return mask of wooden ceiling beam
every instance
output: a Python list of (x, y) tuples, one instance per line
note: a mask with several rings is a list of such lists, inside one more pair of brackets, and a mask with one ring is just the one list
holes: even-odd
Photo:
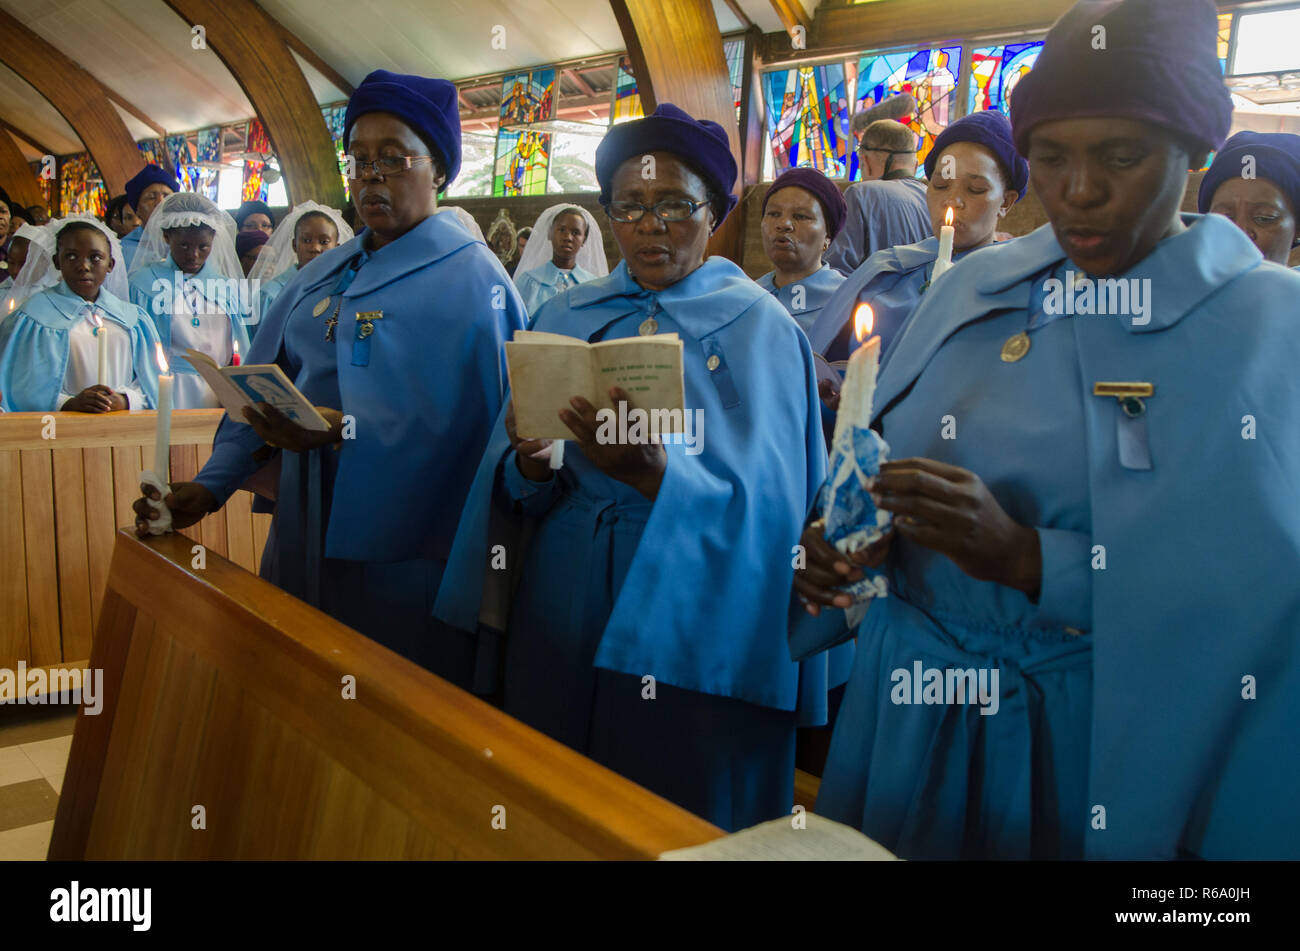
[(28, 83), (61, 114), (87, 149), (100, 172), (109, 195), (121, 193), (127, 180), (140, 171), (143, 161), (134, 139), (112, 102), (107, 90), (95, 77), (8, 13), (0, 9), (0, 60)]
[(38, 141), (29, 134), (0, 117), (0, 127), (12, 134), (14, 137), (23, 141), (44, 155), (57, 155), (58, 153), (46, 145)]
[(44, 205), (45, 199), (41, 192), (32, 169), (16, 143), (7, 132), (0, 132), (0, 182), (13, 201), (26, 207), (37, 204)]
[(259, 8), (264, 16), (273, 24), (285, 44), (307, 62), (349, 99), (355, 90), (352, 84), (320, 56), (299, 37), (253, 0), (253, 4)]

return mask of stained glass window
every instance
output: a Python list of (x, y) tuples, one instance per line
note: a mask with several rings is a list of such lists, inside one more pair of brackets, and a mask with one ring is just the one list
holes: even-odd
[(630, 60), (625, 56), (620, 58), (617, 67), (617, 75), (614, 90), (614, 101), (612, 117), (613, 124), (643, 117), (644, 112), (637, 88), (637, 81), (632, 71)]
[[(857, 59), (854, 81), (854, 112), (866, 109), (899, 92), (910, 92), (916, 100), (916, 112), (904, 121), (919, 135), (918, 170), (932, 146), (934, 138), (959, 114), (955, 93), (961, 68), (962, 51), (960, 46), (936, 49), (865, 55)], [(855, 151), (849, 155), (851, 178), (858, 178), (857, 157)]]
[(345, 196), (349, 194), (347, 177), (345, 173), (343, 142), (344, 123), (346, 111), (346, 103), (322, 107), (322, 114), (332, 139), (339, 165), (339, 171), (343, 184)]
[(158, 165), (164, 167), (166, 166), (165, 156), (166, 150), (163, 140), (159, 139), (149, 139), (137, 142), (137, 147), (145, 163)]
[(62, 159), (60, 166), (60, 211), (62, 215), (89, 213), (102, 218), (105, 212), (108, 199), (99, 170), (88, 153), (81, 153)]
[(740, 120), (743, 87), (744, 47), (744, 39), (736, 39), (724, 42), (724, 53), (728, 67), (732, 87), (737, 119)]
[[(243, 165), (242, 201), (266, 201), (268, 196), (268, 185), (264, 179), (265, 161), (245, 157)], [(263, 125), (258, 118), (249, 120), (247, 129), (245, 151), (250, 153), (271, 154), (272, 150), (268, 136)]]
[(183, 191), (198, 191), (202, 184), (201, 170), (198, 166), (188, 135), (184, 134), (168, 135), (165, 141), (166, 153), (171, 166), (177, 175)]
[(556, 73), (555, 69), (539, 69), (507, 75), (503, 80), (501, 103), (499, 113), (499, 127), (504, 128), (550, 120), (555, 117)]
[(493, 179), (493, 197), (545, 194), (551, 142), (551, 136), (546, 133), (523, 130), (503, 130), (498, 131), (496, 161)]
[(1218, 14), (1218, 55), (1222, 70), (1226, 75), (1227, 69), (1227, 63), (1230, 50), (1231, 31), (1234, 17), (1232, 13)]
[(763, 82), (771, 149), (773, 154), (774, 173), (778, 175), (792, 167), (813, 167), (832, 177), (843, 177), (853, 154), (853, 141), (849, 126), (849, 94), (844, 64), (834, 63), (822, 66), (796, 68), (765, 73)]
[(200, 165), (201, 185), (199, 189), (204, 196), (215, 202), (218, 198), (218, 185), (219, 167), (221, 160), (221, 131), (219, 127), (213, 127), (199, 131), (195, 134), (195, 152), (196, 160)]
[(54, 191), (53, 180), (43, 176), (44, 163), (38, 161), (29, 163), (46, 207), (53, 215), (55, 210), (53, 205)]
[(968, 112), (991, 110), (995, 109), (1009, 115), (1010, 96), (1016, 85), (1032, 68), (1042, 50), (1043, 42), (1031, 42), (983, 48), (972, 49), (970, 94), (968, 104)]

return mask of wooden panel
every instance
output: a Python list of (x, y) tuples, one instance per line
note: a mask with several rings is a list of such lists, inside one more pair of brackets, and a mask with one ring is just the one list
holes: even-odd
[[(647, 114), (660, 102), (672, 102), (696, 118), (717, 121), (727, 132), (738, 169), (743, 167), (734, 96), (718, 25), (710, 0), (610, 0), (638, 80), (638, 91)], [(712, 236), (708, 253), (723, 255), (738, 263), (742, 260), (744, 227), (742, 211), (738, 207)], [(740, 195), (741, 181), (738, 175), (735, 194)]]
[(57, 109), (87, 148), (103, 176), (104, 184), (110, 195), (121, 194), (127, 180), (140, 171), (144, 164), (134, 140), (116, 108), (112, 105), (102, 84), (75, 62), (9, 14), (0, 9), (0, 60), (31, 85)]
[[(103, 621), (91, 665), (105, 667), (106, 707), (99, 717), (79, 717), (50, 850), (50, 859), (453, 858), (642, 858), (716, 838), (721, 831), (532, 730), (212, 553), (203, 572), (190, 570), (187, 540), (176, 535), (140, 541), (123, 531), (117, 537)], [(200, 804), (206, 811), (206, 830), (191, 829), (191, 810)], [(355, 677), (355, 699), (342, 697), (343, 677)], [(493, 817), (504, 809), (505, 828), (494, 828)]]
[(63, 636), (61, 659), (89, 658), (91, 648), (91, 619), (86, 504), (82, 450), (74, 448), (52, 450), (58, 578), (59, 582), (60, 626)]
[(105, 447), (82, 448), (85, 502), (88, 566), (91, 596), (92, 630), (98, 625), (100, 605), (103, 598), (110, 565), (116, 521), (113, 503), (112, 450)]
[(30, 645), (30, 662), (35, 666), (52, 665), (63, 659), (61, 649), (52, 466), (49, 451), (28, 450), (21, 453), (21, 469), (23, 492), (24, 541), (26, 553), (28, 617), (28, 630)]
[[(4, 552), (5, 571), (0, 574), (0, 666), (12, 667), (21, 659), (30, 667), (72, 663), (88, 658), (109, 570), (115, 529), (135, 523), (132, 505), (138, 496), (138, 474), (152, 457), (155, 413), (145, 412), (101, 415), (20, 413), (0, 414), (0, 491), (7, 502), (0, 510), (0, 551)], [(251, 496), (241, 491), (232, 499), (229, 510), (185, 531), (197, 541), (207, 532), (211, 549), (219, 553), (236, 544), (239, 564), (255, 572), (266, 536), (269, 516), (251, 514)], [(172, 471), (176, 481), (191, 479), (210, 452), (210, 443), (223, 411), (219, 410), (176, 411), (173, 422)], [(53, 417), (53, 433), (42, 420)], [(42, 430), (55, 438), (41, 439)]]
[(21, 461), (19, 451), (0, 451), (0, 484), (3, 488), (4, 505), (0, 505), (0, 550), (4, 555), (4, 569), (0, 571), (0, 665), (13, 670), (18, 660), (31, 658), (28, 634), (27, 577), (23, 519)]
[(247, 96), (266, 129), (279, 160), (292, 205), (310, 198), (334, 207), (342, 207), (345, 200), (332, 140), (309, 84), (285, 43), (278, 24), (251, 0), (166, 0), (167, 4), (191, 25), (201, 23), (205, 28), (209, 47), (224, 63)]

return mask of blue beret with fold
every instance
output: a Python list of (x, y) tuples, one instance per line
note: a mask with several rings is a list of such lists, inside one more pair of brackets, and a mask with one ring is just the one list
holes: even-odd
[(1037, 62), (1011, 92), (1010, 113), (1017, 149), (1027, 157), (1031, 130), (1041, 122), (1075, 118), (1118, 118), (1142, 121), (1169, 130), (1207, 151), (1219, 148), (1230, 130), (1232, 106), (1218, 58), (1217, 10), (1212, 0), (1080, 0), (1050, 29)]
[(671, 102), (660, 103), (652, 115), (614, 126), (605, 136), (596, 150), (595, 169), (600, 188), (600, 203), (607, 206), (611, 200), (612, 180), (619, 167), (629, 158), (657, 151), (672, 152), (695, 170), (713, 190), (726, 199), (726, 206), (715, 224), (715, 230), (737, 204), (738, 198), (733, 192), (738, 172), (728, 136), (722, 126), (709, 120), (697, 120)]
[(1010, 187), (1023, 199), (1027, 190), (1029, 179), (1029, 165), (1017, 151), (1013, 140), (1011, 123), (1001, 112), (994, 110), (985, 110), (966, 116), (950, 124), (935, 140), (925, 162), (925, 170), (928, 178), (933, 178), (938, 160), (944, 149), (957, 142), (969, 142), (981, 145), (991, 151), (1003, 169)]
[(764, 214), (770, 197), (781, 189), (788, 187), (799, 187), (811, 193), (819, 202), (823, 210), (828, 236), (833, 240), (842, 228), (847, 217), (847, 204), (838, 186), (817, 169), (806, 167), (796, 167), (788, 170), (775, 179), (764, 196), (762, 210)]
[(128, 201), (133, 211), (137, 208), (140, 197), (146, 188), (155, 183), (166, 185), (174, 192), (178, 192), (181, 188), (175, 176), (169, 173), (156, 164), (147, 164), (144, 169), (126, 183), (125, 192)]
[(461, 167), (461, 129), (456, 85), (447, 80), (395, 73), (383, 69), (372, 71), (355, 90), (345, 111), (343, 143), (347, 149), (352, 128), (359, 116), (373, 112), (385, 112), (397, 116), (430, 142), (438, 152), (446, 173), (445, 187), (455, 179)]
[(1255, 178), (1268, 180), (1277, 186), (1289, 200), (1294, 215), (1300, 216), (1300, 135), (1284, 133), (1261, 133), (1244, 131), (1231, 136), (1218, 153), (1203, 179), (1198, 194), (1198, 208), (1202, 214), (1207, 213), (1219, 186), (1229, 179), (1242, 175), (1245, 166), (1243, 160), (1249, 157), (1254, 158), (1253, 169)]

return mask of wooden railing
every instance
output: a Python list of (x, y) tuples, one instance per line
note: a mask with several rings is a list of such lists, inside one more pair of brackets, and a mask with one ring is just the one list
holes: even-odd
[[(154, 412), (91, 415), (72, 413), (0, 413), (0, 667), (12, 668), (22, 659), (29, 667), (75, 665), (89, 657), (117, 528), (134, 524), (133, 501), (139, 497), (138, 474), (153, 464)], [(185, 532), (194, 541), (256, 573), (271, 516), (251, 514), (251, 493), (240, 491), (221, 510)], [(222, 410), (182, 410), (174, 412), (171, 433), (171, 480), (190, 480), (207, 459)]]
[(299, 858), (644, 859), (716, 838), (722, 831), (502, 713), (222, 558), (210, 555), (205, 569), (193, 569), (188, 540), (174, 535), (141, 541), (125, 531), (118, 534), (90, 666), (103, 670), (102, 713), (78, 717), (49, 852), (50, 859), (295, 859)]

